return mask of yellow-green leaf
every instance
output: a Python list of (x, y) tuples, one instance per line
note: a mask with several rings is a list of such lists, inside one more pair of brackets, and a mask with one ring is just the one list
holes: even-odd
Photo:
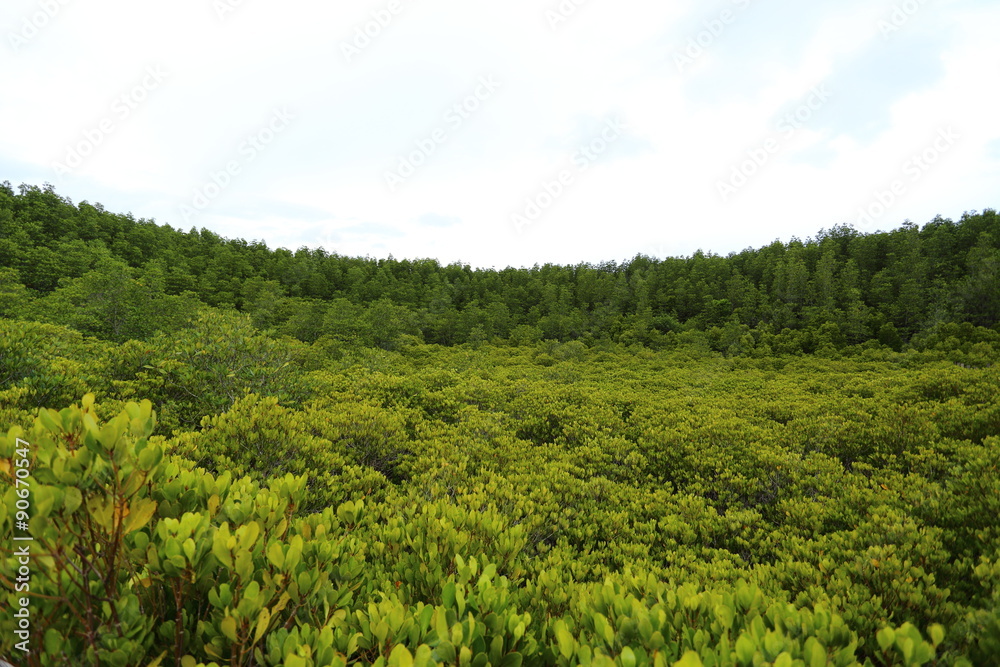
[(280, 569), (284, 562), (284, 553), (280, 542), (272, 542), (267, 551), (267, 557), (273, 566)]
[(390, 654), (388, 662), (389, 667), (413, 667), (413, 657), (407, 648), (401, 644), (397, 644)]
[(265, 633), (269, 625), (271, 617), (271, 611), (265, 607), (261, 611), (256, 626), (254, 638), (254, 643), (258, 643)]
[(155, 513), (157, 508), (157, 501), (146, 498), (141, 498), (132, 503), (130, 510), (123, 523), (123, 532), (126, 534), (142, 528), (147, 524)]
[(220, 622), (220, 629), (224, 635), (233, 642), (238, 642), (237, 627), (237, 620), (231, 616), (227, 616)]
[(674, 663), (672, 667), (703, 667), (703, 663), (700, 657), (695, 651), (689, 650), (682, 657), (682, 658)]

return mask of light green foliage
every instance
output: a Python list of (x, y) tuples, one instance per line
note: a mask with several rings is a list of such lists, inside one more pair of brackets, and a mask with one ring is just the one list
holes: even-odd
[(196, 462), (201, 467), (215, 474), (227, 472), (238, 478), (246, 475), (262, 485), (267, 479), (289, 473), (308, 476), (307, 487), (302, 505), (303, 511), (312, 511), (339, 504), (355, 497), (380, 494), (389, 481), (374, 464), (370, 451), (376, 446), (357, 433), (362, 427), (360, 422), (350, 421), (353, 431), (344, 432), (329, 414), (304, 413), (281, 406), (275, 397), (262, 398), (253, 393), (239, 400), (224, 414), (202, 419), (202, 430), (180, 434), (172, 440), (172, 451)]
[[(276, 477), (265, 491), (248, 479), (233, 482), (228, 472), (216, 477), (164, 456), (161, 444), (148, 438), (155, 422), (149, 402), (128, 405), (126, 411), (102, 425), (97, 418), (91, 394), (78, 407), (41, 412), (30, 432), (14, 427), (0, 443), (0, 472), (10, 482), (16, 437), (24, 437), (32, 446), (32, 533), (44, 558), (35, 558), (32, 583), (34, 631), (49, 638), (38, 657), (43, 664), (139, 664), (167, 651), (173, 661), (186, 655), (244, 663), (274, 627), (298, 620), (326, 626), (357, 588), (363, 560), (362, 545), (339, 527), (341, 519), (330, 508), (305, 520), (292, 518), (305, 488), (305, 477)], [(14, 487), (9, 483), (5, 499), (14, 505)], [(13, 527), (5, 515), (4, 533)]]
[(0, 392), (7, 393), (7, 400), (3, 401), (4, 406), (33, 410), (40, 406), (67, 403), (83, 393), (89, 385), (97, 382), (97, 374), (85, 361), (93, 358), (94, 347), (78, 332), (59, 326), (34, 322), (24, 322), (0, 319)]
[[(314, 396), (291, 405), (274, 396), (246, 392), (216, 414), (206, 410), (198, 429), (157, 437), (151, 405), (109, 398), (101, 409), (92, 396), (61, 412), (45, 410), (0, 441), (0, 475), (10, 490), (15, 436), (32, 442), (33, 530), (52, 556), (38, 561), (32, 597), (43, 664), (60, 664), (80, 655), (108, 664), (225, 664), (485, 664), (920, 665), (982, 660), (996, 652), (998, 516), (997, 369), (966, 369), (898, 354), (892, 361), (689, 358), (669, 351), (634, 356), (584, 348), (547, 367), (536, 362), (537, 349), (482, 347), (478, 350), (413, 346), (400, 353), (353, 353), (322, 370), (297, 372)], [(120, 349), (117, 377), (132, 378), (130, 366), (158, 355), (156, 346), (131, 342)], [(101, 347), (65, 335), (51, 358), (82, 359)], [(8, 392), (24, 392), (15, 356), (10, 355)], [(113, 390), (142, 380), (111, 378)], [(4, 335), (10, 350), (18, 349), (16, 330)], [(97, 413), (121, 408), (122, 413), (106, 422)], [(12, 517), (4, 516), (0, 533), (10, 535)]]

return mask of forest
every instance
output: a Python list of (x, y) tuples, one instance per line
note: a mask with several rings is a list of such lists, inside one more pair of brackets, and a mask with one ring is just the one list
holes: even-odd
[(188, 231), (59, 196), (53, 188), (0, 183), (0, 489), (6, 509), (0, 516), (0, 658), (17, 665), (210, 666), (492, 666), (818, 667), (1000, 664), (1000, 219), (993, 209), (865, 234), (846, 225), (724, 256), (712, 254), (495, 270), (421, 260), (345, 257), (326, 250), (289, 250), (194, 229)]

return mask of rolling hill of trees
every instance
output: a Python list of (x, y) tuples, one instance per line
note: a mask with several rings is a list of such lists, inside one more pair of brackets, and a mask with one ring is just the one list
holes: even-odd
[(772, 244), (723, 257), (699, 252), (688, 258), (657, 259), (639, 255), (624, 263), (475, 270), (460, 264), (442, 266), (433, 259), (404, 260), (345, 257), (322, 249), (270, 250), (263, 243), (224, 239), (205, 229), (184, 231), (59, 197), (53, 189), (22, 185), (17, 193), (5, 182), (0, 188), (0, 314), (71, 325), (81, 331), (115, 341), (146, 337), (158, 330), (171, 328), (199, 302), (216, 308), (234, 308), (251, 316), (254, 324), (310, 343), (324, 336), (392, 349), (404, 335), (443, 345), (499, 340), (613, 341), (656, 348), (670, 347), (684, 332), (702, 332), (711, 348), (728, 354), (813, 352), (826, 347), (839, 349), (876, 340), (895, 349), (950, 322), (993, 328), (1000, 320), (1000, 220), (994, 210), (964, 215), (959, 222), (938, 218), (921, 227), (908, 223), (893, 231), (864, 234), (846, 226), (821, 231), (813, 238)]

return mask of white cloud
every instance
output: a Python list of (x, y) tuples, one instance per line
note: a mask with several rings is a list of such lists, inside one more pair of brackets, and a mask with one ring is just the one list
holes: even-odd
[[(955, 125), (962, 138), (877, 221), (883, 227), (997, 205), (995, 186), (1000, 161), (992, 88), (1000, 57), (991, 29), (1000, 19), (996, 2), (927, 2), (886, 38), (877, 27), (898, 2), (780, 7), (755, 2), (677, 3), (587, 1), (553, 30), (545, 14), (561, 3), (523, 0), (483, 5), (452, 0), (402, 0), (387, 22), (388, 0), (338, 5), (306, 0), (284, 3), (244, 0), (220, 19), (213, 0), (186, 0), (160, 5), (123, 0), (66, 1), (32, 32), (41, 4), (32, 0), (9, 0), (0, 11), (4, 42), (0, 53), (1, 117), (0, 154), (12, 183), (52, 181), (61, 194), (181, 227), (207, 227), (225, 236), (264, 240), (272, 247), (326, 246), (339, 254), (456, 259), (483, 266), (627, 259), (637, 253), (686, 254), (698, 248), (724, 253), (852, 220), (878, 190), (898, 176), (907, 157), (926, 146), (940, 126)], [(627, 132), (520, 234), (510, 220), (561, 169), (573, 169), (573, 152), (616, 114), (627, 122)], [(768, 139), (778, 136), (781, 147), (725, 202), (717, 187)], [(386, 186), (384, 174), (441, 127), (445, 137), (394, 193)], [(832, 98), (787, 138), (776, 131), (782, 115), (803, 105), (814, 85), (831, 84)], [(693, 66), (678, 72), (673, 56), (726, 10), (734, 17), (708, 44)], [(475, 92), (480, 78), (493, 76), (502, 84), (458, 125), (448, 123), (448, 110)], [(113, 127), (69, 175), (59, 179), (51, 169), (110, 119)], [(240, 147), (265, 129), (275, 109), (288, 109), (295, 118), (248, 161)], [(235, 159), (241, 168), (206, 206), (185, 218), (183, 208)], [(150, 66), (168, 75), (122, 118), (114, 101), (141, 84)], [(374, 35), (348, 63), (343, 48), (361, 29)]]

